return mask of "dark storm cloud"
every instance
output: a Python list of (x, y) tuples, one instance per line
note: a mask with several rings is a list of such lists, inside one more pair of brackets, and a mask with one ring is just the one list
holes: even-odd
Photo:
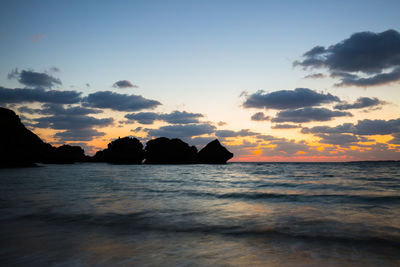
[(130, 81), (126, 80), (121, 80), (116, 82), (113, 85), (114, 88), (122, 88), (120, 89), (127, 88), (135, 88), (139, 87), (133, 84)]
[(338, 102), (341, 100), (339, 98), (330, 94), (325, 94), (321, 93), (305, 88), (297, 88), (294, 90), (284, 90), (267, 93), (263, 91), (257, 91), (256, 93), (249, 95), (243, 105), (246, 108), (255, 108), (278, 109), (278, 110), (285, 109), (293, 109), (305, 107), (318, 106), (325, 103)]
[(126, 118), (130, 120), (134, 120), (142, 124), (153, 124), (155, 120), (163, 121), (167, 122), (171, 124), (182, 124), (199, 123), (199, 118), (204, 117), (201, 113), (191, 113), (184, 111), (174, 111), (170, 113), (160, 113), (146, 112), (134, 113), (125, 115), (125, 119)]
[(198, 124), (176, 125), (170, 125), (161, 127), (158, 129), (149, 129), (148, 132), (149, 135), (154, 137), (158, 137), (163, 136), (173, 138), (185, 138), (197, 136), (205, 134), (212, 134), (215, 130), (215, 126), (205, 123), (203, 124)]
[(373, 107), (385, 104), (387, 103), (384, 101), (379, 100), (378, 98), (360, 97), (352, 104), (346, 103), (342, 103), (335, 106), (333, 107), (336, 109), (340, 110), (359, 109), (370, 107)]
[(270, 120), (271, 118), (263, 113), (264, 112), (258, 112), (256, 113), (251, 116), (251, 120), (256, 121), (263, 121)]
[(103, 127), (113, 124), (113, 118), (104, 118), (100, 119), (89, 116), (85, 116), (81, 115), (82, 116), (58, 115), (53, 116), (43, 117), (35, 119), (36, 122), (35, 127), (42, 128), (50, 128), (60, 130), (69, 130), (84, 129), (88, 129), (94, 127)]
[(300, 128), (301, 126), (301, 125), (285, 124), (276, 124), (270, 127), (273, 129), (289, 129)]
[(305, 68), (327, 68), (331, 75), (340, 79), (338, 86), (352, 85), (365, 87), (386, 84), (400, 80), (400, 33), (394, 30), (388, 30), (380, 33), (366, 32), (359, 32), (352, 35), (349, 38), (327, 48), (320, 46), (315, 47), (303, 55), (303, 60), (294, 62), (294, 66), (301, 66)]
[(239, 131), (227, 130), (217, 130), (215, 133), (216, 136), (220, 138), (235, 137), (241, 137), (254, 136), (259, 135), (259, 133), (253, 132), (248, 129), (243, 129)]
[(98, 91), (100, 92), (93, 93), (84, 98), (85, 105), (90, 107), (97, 108), (107, 108), (118, 111), (138, 111), (144, 109), (152, 109), (162, 104), (155, 100), (147, 99), (139, 95), (132, 95), (115, 93), (110, 91)]
[(54, 137), (63, 142), (68, 141), (73, 141), (77, 140), (82, 141), (90, 141), (95, 138), (100, 137), (105, 135), (105, 133), (103, 132), (98, 131), (94, 129), (88, 128), (90, 129), (76, 129), (68, 130), (63, 132), (59, 132), (54, 135)]
[(37, 88), (39, 87), (44, 88), (50, 88), (56, 85), (62, 85), (61, 80), (45, 73), (42, 73), (26, 70), (19, 71), (18, 69), (14, 69), (8, 74), (8, 78), (11, 79), (17, 79), (20, 83), (26, 85), (24, 86)]
[(325, 74), (321, 73), (315, 73), (313, 74), (307, 75), (303, 78), (308, 79), (314, 79), (325, 78), (326, 76)]
[(292, 110), (286, 110), (278, 112), (275, 118), (272, 119), (273, 122), (279, 122), (277, 123), (286, 122), (303, 123), (307, 122), (316, 121), (328, 121), (336, 117), (348, 116), (352, 116), (352, 114), (348, 112), (338, 111), (334, 111), (324, 108), (312, 108), (308, 107), (304, 108)]
[(76, 91), (61, 91), (51, 90), (47, 91), (43, 89), (39, 88), (34, 89), (22, 88), (11, 89), (2, 87), (0, 87), (0, 103), (19, 103), (36, 102), (47, 103), (68, 104), (79, 103), (81, 100), (81, 93)]
[(385, 120), (368, 120), (370, 119), (362, 120), (358, 120), (357, 124), (347, 123), (333, 127), (325, 126), (318, 126), (310, 128), (303, 128), (302, 133), (322, 134), (327, 133), (350, 133), (358, 135), (387, 135), (400, 133), (400, 117), (399, 119)]

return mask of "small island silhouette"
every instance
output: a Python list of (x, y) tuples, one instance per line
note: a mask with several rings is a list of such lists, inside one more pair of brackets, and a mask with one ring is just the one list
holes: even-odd
[(107, 148), (97, 152), (92, 157), (85, 155), (84, 150), (78, 146), (64, 145), (56, 147), (44, 142), (36, 135), (25, 127), (22, 123), (18, 115), (12, 110), (0, 107), (0, 121), (2, 125), (2, 129), (0, 132), (0, 167), (22, 167), (35, 166), (35, 163), (69, 164), (77, 162), (103, 162), (115, 164), (220, 164), (224, 164), (233, 157), (233, 153), (230, 152), (216, 139), (208, 144), (202, 149), (199, 152), (195, 146), (190, 146), (185, 142), (177, 138), (171, 139), (165, 137), (161, 137), (147, 141), (145, 149), (141, 142), (136, 138), (132, 137), (127, 137), (119, 138), (109, 143)]

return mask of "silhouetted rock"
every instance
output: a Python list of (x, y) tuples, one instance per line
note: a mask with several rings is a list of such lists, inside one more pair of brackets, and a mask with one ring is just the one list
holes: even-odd
[(52, 146), (44, 142), (36, 135), (26, 128), (21, 122), (19, 117), (11, 110), (4, 108), (0, 108), (0, 167), (15, 167), (34, 166), (34, 163), (41, 161), (44, 157), (52, 148)]
[(200, 163), (209, 164), (224, 164), (230, 159), (233, 157), (233, 153), (229, 152), (225, 147), (221, 145), (219, 141), (216, 139), (208, 144), (202, 149), (200, 150), (198, 154), (198, 158)]
[(86, 157), (82, 148), (78, 146), (64, 145), (61, 146), (56, 148), (53, 147), (51, 151), (46, 156), (43, 160), (44, 163), (63, 164), (71, 164), (77, 162), (81, 162), (86, 161)]
[(143, 146), (139, 140), (135, 138), (125, 137), (123, 138), (119, 138), (115, 140), (108, 144), (108, 148), (98, 152), (93, 156), (92, 161), (97, 162), (105, 162), (119, 164), (141, 164), (144, 158), (144, 153)]
[(147, 142), (145, 152), (145, 164), (190, 164), (197, 163), (197, 148), (194, 146), (190, 146), (186, 143), (179, 139), (169, 139), (165, 137), (160, 137)]

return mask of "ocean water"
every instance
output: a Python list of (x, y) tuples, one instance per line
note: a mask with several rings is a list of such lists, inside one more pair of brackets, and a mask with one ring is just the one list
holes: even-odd
[(400, 266), (400, 162), (369, 162), (365, 163), (230, 163), (226, 165), (112, 165), (106, 164), (42, 165), (36, 168), (0, 169), (0, 266), (284, 266)]

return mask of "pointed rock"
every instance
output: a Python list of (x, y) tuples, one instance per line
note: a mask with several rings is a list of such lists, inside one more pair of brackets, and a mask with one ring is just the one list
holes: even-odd
[(229, 152), (225, 147), (221, 145), (219, 141), (216, 139), (208, 144), (202, 149), (200, 150), (198, 154), (198, 158), (200, 163), (209, 164), (224, 164), (230, 159), (233, 157), (233, 153)]

